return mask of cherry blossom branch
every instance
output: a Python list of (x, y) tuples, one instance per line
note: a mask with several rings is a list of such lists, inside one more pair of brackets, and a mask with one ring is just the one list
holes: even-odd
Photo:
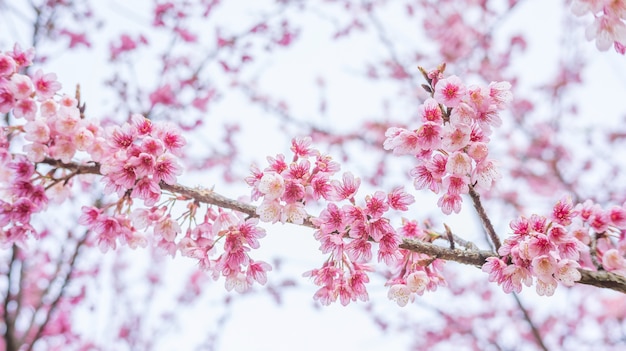
[[(405, 239), (398, 247), (449, 261), (453, 261), (482, 268), (488, 257), (498, 257), (494, 251), (470, 249), (466, 250), (445, 248), (440, 246), (417, 240)], [(255, 218), (259, 217), (256, 211), (257, 207), (249, 204), (226, 197), (211, 190), (199, 188), (193, 188), (177, 184), (171, 185), (161, 182), (160, 187), (164, 190), (183, 195), (201, 203), (210, 204), (244, 213)], [(583, 269), (577, 269), (582, 274), (579, 283), (604, 288), (626, 293), (626, 278), (611, 272), (599, 271), (591, 271)], [(77, 174), (101, 174), (99, 164), (87, 165), (81, 165), (74, 163), (65, 163), (47, 157), (42, 163), (71, 170)], [(470, 194), (487, 231), (493, 239), (496, 246), (500, 248), (500, 242), (480, 202), (480, 198), (474, 189), (470, 188)], [(302, 225), (312, 228), (316, 228), (309, 215)], [(461, 246), (470, 247), (475, 247), (473, 243), (465, 242)]]
[[(226, 197), (209, 189), (198, 187), (193, 188), (178, 184), (171, 185), (161, 182), (159, 185), (161, 189), (185, 196), (198, 202), (216, 206), (244, 213), (251, 217), (259, 217), (256, 211), (257, 207), (252, 205)], [(46, 158), (42, 163), (61, 168), (67, 169), (73, 171), (72, 175), (87, 174), (92, 174), (101, 175), (99, 164), (81, 165), (74, 163), (66, 163), (50, 158)], [(312, 228), (317, 227), (308, 218), (304, 221), (303, 225)]]
[[(426, 242), (409, 239), (403, 239), (403, 242), (398, 247), (420, 253), (427, 254), (434, 257), (449, 261), (454, 261), (459, 263), (481, 267), (489, 257), (498, 257), (495, 252), (483, 250), (464, 250), (456, 249), (452, 250), (447, 248)], [(611, 289), (622, 293), (626, 293), (626, 278), (617, 274), (605, 271), (592, 271), (579, 268), (578, 270), (581, 274), (581, 278), (577, 283), (603, 288)]]
[(494, 228), (480, 200), (480, 196), (471, 185), (469, 188), (469, 194), (473, 202), (475, 208), (480, 218), (484, 228), (494, 246), (494, 250), (497, 252), (500, 248), (501, 244), (500, 240), (496, 233)]

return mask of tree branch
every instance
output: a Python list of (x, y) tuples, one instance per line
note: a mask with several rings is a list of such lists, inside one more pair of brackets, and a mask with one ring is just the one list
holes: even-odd
[[(410, 239), (403, 239), (400, 248), (428, 255), (450, 261), (481, 267), (489, 257), (498, 257), (495, 252), (486, 250), (474, 250), (450, 249), (429, 243)], [(258, 217), (255, 206), (243, 202), (228, 198), (211, 190), (198, 188), (192, 188), (178, 184), (172, 185), (160, 183), (162, 189), (183, 195), (202, 203), (210, 204), (244, 213), (252, 217)], [(578, 283), (604, 288), (626, 293), (626, 278), (610, 272), (579, 269), (582, 277)], [(77, 174), (101, 174), (99, 164), (87, 165), (81, 165), (74, 163), (67, 164), (53, 159), (46, 158), (42, 163), (75, 171)], [(470, 186), (470, 195), (474, 201), (475, 206), (482, 220), (486, 230), (494, 242), (496, 249), (500, 247), (500, 241), (480, 202), (479, 195)], [(302, 225), (315, 228), (309, 216)], [(466, 244), (465, 247), (471, 247), (470, 243)]]
[[(482, 250), (463, 250), (457, 249), (453, 250), (440, 246), (426, 242), (409, 239), (403, 239), (403, 242), (398, 247), (416, 252), (430, 255), (434, 257), (469, 265), (482, 267), (488, 257), (499, 257), (495, 252)], [(626, 294), (626, 277), (613, 273), (605, 271), (592, 271), (579, 268), (578, 270), (581, 274), (581, 278), (577, 283), (603, 288), (611, 289)]]
[(479, 194), (476, 191), (471, 185), (469, 188), (469, 194), (472, 199), (475, 208), (480, 218), (484, 228), (494, 246), (494, 250), (497, 252), (500, 248), (501, 244), (500, 240), (496, 233), (494, 228), (481, 203)]

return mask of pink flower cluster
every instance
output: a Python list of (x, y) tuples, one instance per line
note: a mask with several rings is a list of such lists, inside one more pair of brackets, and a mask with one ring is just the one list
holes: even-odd
[(613, 45), (615, 50), (622, 55), (626, 53), (626, 25), (624, 22), (626, 19), (626, 2), (622, 1), (608, 0), (574, 0), (572, 3), (572, 12), (579, 17), (591, 13), (594, 17), (594, 22), (586, 28), (586, 36), (587, 40), (596, 40), (596, 46), (599, 51), (606, 51)]
[[(417, 295), (421, 295), (426, 291), (435, 291), (439, 285), (445, 286), (446, 282), (441, 274), (445, 261), (438, 259), (434, 259), (427, 255), (403, 249), (398, 250), (402, 258), (398, 260), (397, 269), (398, 273), (391, 277), (386, 284), (389, 288), (388, 297), (402, 307), (413, 301)], [(399, 231), (402, 238), (407, 238), (430, 242), (432, 238), (414, 221), (403, 220), (403, 224)]]
[(386, 130), (386, 139), (383, 145), (386, 150), (393, 150), (394, 155), (412, 155), (416, 157), (418, 164), (410, 173), (414, 180), (414, 184), (417, 189), (429, 189), (435, 193), (441, 194), (438, 204), (445, 214), (460, 212), (462, 202), (461, 195), (467, 193), (470, 185), (479, 189), (489, 189), (494, 181), (500, 177), (493, 160), (488, 158), (488, 143), (492, 128), (500, 126), (501, 122), (498, 111), (504, 109), (511, 100), (510, 84), (506, 82), (492, 82), (487, 87), (473, 86), (468, 87), (456, 76), (442, 78), (442, 70), (436, 70), (427, 74), (429, 84), (426, 88), (433, 94), (418, 108), (423, 124), (417, 129), (411, 130), (404, 128), (393, 127)]
[[(3, 140), (7, 133), (19, 133), (23, 137), (25, 156), (12, 156), (8, 149), (8, 142), (4, 142), (1, 150), (0, 167), (13, 171), (3, 172), (2, 180), (10, 187), (2, 201), (2, 226), (13, 223), (13, 228), (5, 233), (9, 242), (22, 241), (24, 236), (17, 233), (32, 232), (29, 223), (31, 214), (44, 208), (47, 202), (47, 197), (44, 187), (51, 188), (68, 184), (72, 176), (68, 170), (56, 170), (43, 175), (35, 171), (37, 163), (53, 160), (69, 163), (82, 154), (91, 162), (99, 162), (106, 193), (117, 192), (120, 198), (129, 191), (130, 197), (142, 199), (147, 206), (155, 204), (161, 196), (160, 182), (174, 184), (182, 169), (176, 160), (186, 142), (175, 127), (167, 124), (153, 124), (141, 115), (132, 115), (130, 123), (105, 129), (98, 121), (85, 119), (81, 114), (77, 100), (67, 95), (58, 96), (57, 92), (61, 87), (53, 73), (45, 74), (39, 69), (31, 77), (17, 73), (32, 62), (33, 50), (23, 51), (16, 45), (13, 51), (0, 54), (0, 113), (11, 113), (18, 123), (16, 127), (2, 130)], [(90, 217), (82, 219), (100, 235), (99, 242), (101, 249), (115, 248), (116, 238), (126, 242), (133, 242), (132, 246), (140, 245), (141, 240), (136, 235), (128, 220), (95, 212)]]
[(36, 181), (35, 167), (23, 155), (11, 159), (5, 149), (0, 156), (0, 167), (1, 171), (0, 180), (3, 186), (0, 202), (0, 247), (7, 247), (13, 244), (24, 245), (27, 238), (31, 235), (37, 235), (36, 231), (30, 223), (32, 215), (45, 209), (48, 203), (48, 197), (41, 181)]
[(313, 297), (324, 305), (336, 301), (338, 297), (343, 305), (355, 300), (368, 301), (368, 295), (364, 284), (370, 281), (367, 273), (370, 269), (367, 264), (372, 258), (372, 242), (378, 244), (377, 260), (389, 265), (395, 265), (401, 258), (398, 247), (400, 239), (388, 218), (384, 217), (385, 213), (391, 209), (402, 211), (406, 211), (409, 204), (414, 202), (413, 196), (407, 194), (400, 188), (396, 188), (389, 194), (379, 191), (365, 197), (365, 206), (359, 206), (353, 203), (344, 205), (340, 208), (333, 201), (312, 221), (318, 229), (314, 234), (315, 238), (321, 243), (320, 250), (330, 256), (321, 269), (316, 269), (304, 274), (313, 278), (315, 284), (321, 286)]
[[(0, 201), (0, 247), (15, 244), (24, 245), (29, 235), (37, 235), (36, 231), (30, 224), (31, 216), (35, 213), (43, 210), (47, 207), (48, 199), (42, 180), (36, 172), (33, 164), (23, 156), (17, 156), (13, 157), (9, 150), (9, 135), (13, 131), (2, 128), (0, 132), (0, 181), (3, 185)], [(33, 117), (36, 111), (37, 102), (46, 99), (57, 91), (60, 86), (55, 80), (55, 76), (51, 74), (44, 75), (41, 71), (37, 71), (32, 79), (17, 72), (30, 65), (34, 56), (33, 49), (24, 51), (16, 44), (13, 51), (0, 53), (0, 113), (7, 113), (12, 111), (16, 117)]]
[(360, 180), (355, 178), (350, 174), (344, 175), (343, 183), (336, 180), (331, 181), (331, 177), (339, 170), (339, 165), (327, 155), (323, 155), (311, 148), (311, 137), (297, 139), (293, 139), (291, 149), (294, 154), (291, 164), (286, 163), (284, 155), (280, 154), (275, 157), (268, 157), (269, 165), (262, 172), (256, 167), (252, 166), (252, 175), (246, 178), (246, 183), (252, 187), (252, 201), (263, 198), (262, 204), (257, 207), (257, 213), (262, 221), (274, 223), (279, 221), (283, 223), (287, 222), (302, 224), (308, 216), (304, 208), (306, 202), (322, 199), (333, 200), (338, 200), (342, 198), (352, 198), (360, 184)]
[[(197, 260), (200, 268), (211, 273), (216, 281), (221, 275), (226, 279), (225, 283), (227, 290), (234, 290), (241, 293), (247, 291), (255, 281), (261, 284), (265, 284), (267, 280), (266, 272), (271, 271), (271, 266), (263, 261), (255, 261), (248, 254), (249, 250), (260, 248), (259, 239), (265, 236), (265, 230), (257, 226), (259, 220), (255, 218), (244, 219), (242, 215), (220, 209), (216, 212), (212, 208), (208, 208), (203, 219), (199, 224), (190, 225), (181, 239), (179, 235), (182, 231), (179, 223), (171, 217), (166, 206), (147, 209), (135, 209), (131, 216), (132, 222), (137, 229), (144, 230), (151, 228), (158, 245), (172, 255), (178, 251), (183, 255)], [(189, 203), (189, 210), (183, 217), (188, 216), (190, 223), (194, 223), (198, 208), (196, 203)], [(218, 252), (216, 245), (221, 242), (221, 254), (215, 258), (210, 258)]]
[[(358, 299), (364, 301), (368, 299), (365, 283), (369, 282), (367, 262), (372, 259), (372, 243), (378, 243), (378, 260), (391, 265), (401, 258), (398, 251), (399, 237), (384, 214), (391, 209), (405, 212), (415, 199), (398, 187), (388, 194), (380, 191), (365, 197), (364, 206), (356, 205), (355, 196), (360, 186), (360, 179), (355, 177), (350, 173), (344, 173), (341, 180), (331, 178), (340, 168), (330, 157), (311, 148), (311, 138), (293, 139), (291, 149), (294, 155), (290, 164), (286, 163), (284, 154), (268, 159), (270, 165), (262, 171), (253, 166), (251, 176), (246, 179), (249, 185), (253, 187), (252, 194), (253, 200), (264, 198), (257, 210), (262, 222), (289, 222), (302, 224), (308, 217), (304, 205), (322, 199), (329, 201), (318, 217), (310, 220), (318, 228), (313, 235), (321, 244), (321, 252), (331, 255), (321, 268), (304, 273), (313, 279), (315, 283), (322, 287), (315, 293), (315, 299), (324, 304), (328, 304), (339, 299), (343, 305)], [(349, 202), (342, 206), (337, 204), (344, 201)]]
[(83, 214), (78, 218), (78, 223), (87, 227), (96, 234), (96, 244), (102, 252), (106, 252), (110, 249), (116, 249), (118, 243), (127, 245), (132, 248), (147, 246), (147, 239), (136, 229), (142, 229), (134, 226), (128, 216), (120, 214), (109, 215), (102, 209), (94, 207), (89, 207), (85, 206), (82, 208)]
[[(595, 256), (601, 259), (603, 269), (622, 274), (626, 273), (626, 242), (623, 238), (626, 227), (626, 205), (613, 207), (607, 211), (590, 201), (574, 206), (569, 198), (564, 198), (556, 204), (550, 217), (533, 215), (529, 218), (521, 217), (511, 222), (510, 226), (514, 234), (505, 240), (498, 252), (500, 256), (488, 258), (482, 269), (489, 274), (489, 280), (501, 284), (505, 292), (520, 292), (523, 284), (530, 286), (536, 277), (536, 290), (539, 295), (552, 296), (559, 282), (567, 286), (571, 286), (582, 277), (577, 268), (582, 268), (595, 270), (599, 268), (594, 264)], [(617, 238), (617, 244), (612, 240)]]
[(93, 159), (101, 163), (101, 172), (104, 176), (105, 188), (106, 193), (116, 192), (120, 196), (132, 189), (131, 197), (144, 200), (145, 206), (152, 206), (160, 199), (161, 193), (159, 183), (176, 184), (176, 176), (182, 173), (177, 157), (182, 155), (182, 149), (186, 142), (179, 130), (172, 125), (165, 123), (155, 124), (141, 115), (135, 113), (131, 118), (131, 122), (120, 126), (114, 126), (107, 130), (106, 137), (107, 143), (100, 154), (96, 155), (92, 154)]

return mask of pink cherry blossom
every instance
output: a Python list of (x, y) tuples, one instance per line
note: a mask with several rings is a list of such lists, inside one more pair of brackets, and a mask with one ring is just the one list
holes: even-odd
[(403, 284), (395, 284), (390, 287), (388, 293), (388, 298), (391, 300), (396, 302), (400, 307), (404, 307), (410, 302), (414, 302), (414, 295), (411, 294), (411, 289), (407, 285)]
[(56, 92), (61, 89), (61, 84), (56, 81), (57, 77), (55, 73), (50, 73), (44, 74), (42, 70), (38, 69), (32, 77), (32, 81), (34, 86), (35, 92), (40, 100), (44, 100), (53, 97)]
[(465, 86), (459, 77), (453, 75), (453, 76), (439, 80), (435, 86), (434, 99), (446, 106), (454, 108), (460, 103), (466, 92)]
[(409, 194), (404, 191), (403, 187), (395, 187), (387, 196), (387, 202), (391, 208), (401, 211), (407, 211), (409, 205), (415, 202), (414, 196)]
[(436, 124), (442, 124), (443, 120), (441, 108), (436, 100), (432, 98), (428, 98), (423, 104), (418, 107), (417, 111), (423, 122), (432, 122)]
[(350, 172), (343, 173), (342, 181), (334, 180), (331, 183), (332, 189), (328, 199), (334, 201), (340, 201), (346, 199), (352, 199), (360, 186), (361, 181), (360, 178), (356, 177)]
[(265, 199), (270, 200), (276, 199), (280, 198), (285, 190), (285, 183), (283, 178), (280, 174), (274, 173), (265, 173), (259, 182), (257, 187), (258, 191), (264, 195)]
[(7, 77), (12, 75), (16, 71), (17, 67), (16, 63), (12, 57), (8, 55), (0, 53), (0, 77), (5, 76)]

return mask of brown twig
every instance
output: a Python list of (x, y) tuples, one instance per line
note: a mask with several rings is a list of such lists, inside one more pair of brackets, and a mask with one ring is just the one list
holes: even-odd
[[(68, 270), (64, 278), (57, 296), (53, 300), (50, 304), (46, 314), (45, 319), (39, 326), (35, 335), (32, 341), (28, 346), (27, 351), (31, 351), (33, 347), (36, 342), (41, 336), (46, 326), (49, 322), (52, 315), (56, 310), (58, 304), (64, 296), (66, 289), (70, 282), (75, 268), (76, 261), (79, 255), (80, 250), (87, 239), (89, 233), (85, 233), (85, 235), (77, 242), (75, 246), (74, 251), (68, 262)], [(44, 298), (42, 295), (42, 299)]]
[(512, 293), (513, 296), (519, 308), (522, 312), (525, 320), (526, 320), (530, 327), (533, 335), (539, 347), (544, 351), (548, 351), (548, 349), (545, 345), (538, 329), (532, 321), (529, 314), (527, 310), (522, 303), (519, 297), (516, 293)]
[(469, 194), (473, 202), (475, 208), (477, 212), (485, 230), (494, 246), (494, 251), (498, 251), (501, 245), (500, 239), (497, 235), (493, 226), (480, 200), (480, 197), (472, 185), (469, 188)]
[(15, 324), (15, 318), (12, 318), (9, 312), (9, 303), (13, 300), (11, 291), (12, 287), (12, 272), (17, 261), (17, 251), (19, 250), (17, 246), (13, 244), (12, 249), (12, 254), (11, 259), (8, 265), (7, 278), (7, 287), (6, 294), (4, 302), (3, 311), (3, 315), (5, 327), (4, 337), (6, 350), (11, 351), (17, 350), (17, 348), (14, 331)]

